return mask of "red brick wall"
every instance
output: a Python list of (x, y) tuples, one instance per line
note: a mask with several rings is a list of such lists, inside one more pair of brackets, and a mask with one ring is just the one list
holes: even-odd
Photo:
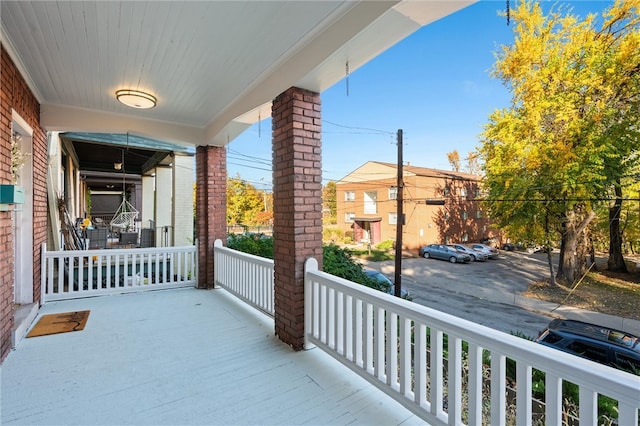
[(280, 339), (297, 350), (303, 349), (304, 340), (304, 261), (309, 257), (315, 257), (322, 268), (322, 198), (321, 149), (321, 107), (319, 94), (296, 88), (291, 88), (277, 97), (272, 105), (273, 148), (274, 222), (275, 312), (275, 332)]
[[(13, 109), (33, 128), (33, 194), (25, 194), (33, 197), (34, 214), (34, 233), (33, 237), (34, 263), (33, 267), (34, 301), (40, 302), (40, 246), (46, 239), (47, 207), (46, 177), (47, 165), (47, 147), (46, 134), (39, 124), (40, 107), (38, 102), (2, 45), (0, 52), (0, 183), (11, 183), (10, 164), (10, 140)], [(12, 227), (12, 212), (0, 212), (0, 362), (6, 357), (10, 349), (14, 310), (13, 302), (14, 260), (14, 239)]]
[(198, 146), (196, 150), (196, 221), (198, 244), (198, 288), (210, 288), (214, 286), (213, 280), (214, 276), (213, 245), (216, 238), (226, 242), (226, 182), (227, 178), (226, 161), (226, 151), (224, 147), (208, 146)]

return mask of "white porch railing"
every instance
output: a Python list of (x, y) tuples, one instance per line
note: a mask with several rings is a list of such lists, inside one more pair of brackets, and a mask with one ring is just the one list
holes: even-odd
[(274, 261), (269, 259), (241, 252), (224, 247), (221, 240), (215, 240), (214, 245), (214, 284), (224, 288), (249, 304), (273, 317), (274, 315)]
[(41, 264), (42, 268), (41, 289), (43, 303), (48, 301), (151, 290), (192, 286), (197, 283), (197, 265), (196, 246), (149, 248), (62, 251), (48, 251), (43, 243)]
[[(535, 423), (533, 392), (534, 373), (544, 375), (545, 387), (544, 424), (563, 425), (563, 382), (571, 382), (579, 387), (579, 425), (598, 425), (598, 395), (604, 395), (617, 401), (618, 425), (638, 425), (640, 402), (640, 377), (567, 354), (521, 338), (503, 333), (351, 282), (320, 271), (315, 259), (309, 259), (305, 266), (305, 327), (306, 343), (316, 345), (381, 389), (430, 424), (488, 424), (499, 425), (512, 424), (525, 425)], [(509, 377), (517, 383), (515, 399), (508, 398), (507, 383)]]

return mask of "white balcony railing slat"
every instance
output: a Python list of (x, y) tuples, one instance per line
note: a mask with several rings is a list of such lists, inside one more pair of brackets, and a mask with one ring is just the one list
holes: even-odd
[(562, 424), (562, 381), (558, 375), (551, 373), (547, 373), (545, 377), (545, 389), (546, 393), (545, 414), (545, 419), (548, 424)]
[(504, 355), (498, 352), (491, 352), (491, 424), (502, 424), (506, 414), (506, 391), (505, 387), (506, 379), (506, 359)]
[(532, 412), (532, 401), (530, 397), (532, 393), (532, 367), (523, 363), (519, 363), (516, 367), (516, 381), (517, 385), (516, 394), (516, 404), (519, 409), (517, 415), (518, 424), (531, 424)]
[(469, 343), (468, 377), (468, 395), (469, 401), (468, 414), (469, 424), (473, 425), (482, 424), (482, 420), (483, 396), (482, 392), (483, 386), (483, 371), (482, 354), (483, 348), (474, 343)]

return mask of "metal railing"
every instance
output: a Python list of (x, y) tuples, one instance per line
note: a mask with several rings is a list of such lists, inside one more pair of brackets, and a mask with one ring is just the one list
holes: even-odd
[(224, 247), (221, 240), (215, 240), (214, 245), (214, 284), (224, 288), (249, 304), (271, 316), (275, 315), (274, 306), (274, 261), (269, 259), (241, 252)]
[(41, 293), (43, 303), (48, 301), (86, 297), (101, 295), (193, 286), (197, 283), (197, 265), (196, 246), (151, 248), (47, 251), (46, 244), (42, 244), (42, 264)]
[[(520, 424), (524, 425), (539, 422), (551, 425), (563, 424), (567, 414), (563, 393), (563, 383), (570, 382), (579, 389), (579, 410), (574, 415), (580, 425), (598, 425), (598, 395), (603, 395), (616, 401), (619, 425), (638, 425), (640, 402), (640, 377), (578, 357), (389, 295), (319, 271), (316, 259), (308, 259), (305, 266), (305, 342), (307, 346), (316, 345), (372, 383), (430, 424)], [(534, 375), (537, 382), (543, 377), (544, 408), (542, 413), (534, 413)], [(514, 398), (510, 396), (509, 383), (516, 384)]]

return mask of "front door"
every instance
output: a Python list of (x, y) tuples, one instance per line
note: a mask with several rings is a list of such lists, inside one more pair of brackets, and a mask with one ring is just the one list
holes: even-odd
[(19, 149), (24, 162), (17, 170), (17, 184), (23, 188), (25, 193), (25, 199), (24, 204), (18, 204), (14, 205), (13, 221), (14, 229), (14, 304), (29, 304), (34, 302), (33, 274), (33, 163), (32, 140), (32, 129), (14, 113), (12, 139)]

